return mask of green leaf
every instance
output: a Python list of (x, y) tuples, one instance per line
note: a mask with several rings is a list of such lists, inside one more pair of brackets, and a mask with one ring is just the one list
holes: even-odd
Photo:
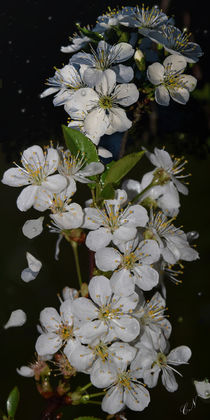
[(16, 411), (18, 406), (20, 395), (19, 391), (17, 386), (15, 386), (8, 396), (7, 403), (6, 402), (8, 416), (12, 418), (12, 420), (15, 416)]
[(95, 41), (99, 41), (103, 39), (104, 39), (103, 35), (99, 33), (95, 32), (94, 32), (90, 30), (85, 27), (81, 27), (77, 22), (76, 25), (79, 31), (83, 33), (84, 35), (88, 37), (92, 40)]
[(137, 164), (144, 154), (146, 152), (142, 151), (141, 152), (133, 153), (127, 155), (112, 164), (112, 165), (108, 171), (106, 176), (104, 180), (104, 187), (108, 184), (115, 184), (119, 182), (124, 176), (126, 176), (129, 171)]
[(94, 417), (88, 416), (89, 417), (86, 416), (84, 417), (79, 417), (72, 419), (75, 420), (100, 420), (102, 419)]
[(105, 165), (105, 169), (100, 178), (100, 181), (103, 187), (105, 180), (105, 179), (110, 169), (115, 162), (116, 161), (113, 161), (109, 162), (109, 163)]
[(95, 145), (83, 134), (77, 130), (71, 128), (64, 125), (62, 125), (63, 134), (65, 139), (66, 145), (72, 154), (75, 156), (79, 153), (77, 152), (85, 153), (86, 157), (86, 162), (88, 163), (93, 162), (97, 162), (100, 160), (99, 159)]
[(101, 192), (100, 197), (104, 199), (113, 199), (115, 195), (115, 191), (112, 185), (113, 184), (107, 184), (103, 189)]

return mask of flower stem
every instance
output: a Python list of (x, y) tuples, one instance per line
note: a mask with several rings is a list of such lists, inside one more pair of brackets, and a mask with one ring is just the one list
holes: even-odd
[(99, 401), (93, 401), (89, 400), (91, 401), (87, 401), (86, 404), (90, 404), (101, 405), (101, 402)]
[(89, 383), (84, 386), (85, 387), (80, 388), (80, 392), (82, 392), (82, 393), (87, 389), (92, 386), (92, 384), (90, 381)]
[(80, 267), (79, 261), (78, 250), (78, 246), (77, 242), (73, 241), (70, 241), (73, 251), (75, 262), (77, 274), (78, 279), (80, 288), (82, 285), (82, 279)]
[(92, 398), (100, 396), (105, 395), (106, 392), (101, 392), (97, 393), (89, 394), (89, 398)]
[(151, 188), (154, 186), (153, 179), (152, 182), (143, 190), (138, 194), (131, 200), (131, 204), (132, 204), (139, 200), (139, 198)]

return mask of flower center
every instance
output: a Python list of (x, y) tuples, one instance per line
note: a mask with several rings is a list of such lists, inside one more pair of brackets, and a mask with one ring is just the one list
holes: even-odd
[(69, 325), (65, 323), (61, 323), (59, 326), (59, 328), (56, 332), (60, 337), (63, 341), (65, 341), (71, 337), (73, 337), (73, 326), (69, 326)]
[(168, 365), (167, 364), (167, 358), (164, 353), (159, 352), (157, 355), (157, 359), (155, 363), (160, 367)]
[(121, 315), (121, 309), (119, 308), (112, 308), (110, 303), (107, 305), (105, 307), (105, 305), (100, 308), (98, 317), (101, 321), (102, 320), (106, 321), (111, 319), (118, 318), (119, 312)]
[(95, 345), (94, 352), (96, 356), (101, 358), (101, 359), (104, 363), (108, 358), (109, 354), (108, 352), (108, 348), (104, 343), (100, 342), (96, 347)]
[(134, 268), (133, 267), (135, 263), (138, 259), (134, 252), (131, 253), (127, 255), (124, 255), (123, 259), (122, 266), (127, 268), (128, 269)]
[(99, 106), (104, 109), (108, 109), (112, 108), (113, 104), (113, 100), (111, 96), (102, 96), (99, 100)]
[(129, 372), (120, 372), (118, 375), (117, 380), (117, 384), (124, 387), (125, 388), (129, 389), (130, 391), (131, 387), (131, 381), (130, 377)]

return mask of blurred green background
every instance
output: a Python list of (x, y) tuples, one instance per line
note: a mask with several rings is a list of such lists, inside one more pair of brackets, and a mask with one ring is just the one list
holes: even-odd
[[(185, 155), (189, 162), (187, 169), (194, 175), (190, 180), (190, 193), (188, 197), (181, 197), (182, 206), (176, 225), (183, 225), (185, 232), (195, 230), (199, 232), (198, 248), (201, 260), (185, 265), (182, 285), (176, 286), (167, 280), (169, 317), (173, 327), (170, 343), (172, 348), (184, 344), (191, 346), (193, 354), (190, 364), (180, 369), (184, 376), (179, 379), (179, 390), (171, 395), (160, 385), (151, 391), (151, 405), (142, 413), (128, 412), (128, 419), (138, 418), (147, 419), (154, 418), (164, 420), (182, 418), (180, 407), (186, 402), (191, 402), (194, 395), (193, 379), (210, 378), (209, 346), (210, 342), (210, 284), (209, 267), (210, 255), (209, 196), (210, 192), (209, 179), (210, 158), (209, 154), (210, 134), (209, 59), (209, 18), (206, 12), (207, 2), (188, 1), (166, 0), (160, 6), (168, 8), (167, 13), (175, 15), (177, 27), (187, 26), (193, 33), (195, 41), (203, 48), (205, 55), (192, 70), (199, 80), (198, 87), (200, 94), (191, 98), (189, 104), (184, 107), (174, 104), (167, 108), (152, 106), (152, 113), (141, 120), (138, 134), (132, 144), (126, 144), (128, 152), (146, 145), (152, 149), (155, 145), (165, 145), (167, 150), (177, 155)], [(64, 0), (57, 3), (49, 1), (22, 0), (18, 2), (10, 0), (2, 6), (1, 16), (4, 30), (2, 73), (3, 123), (1, 127), (1, 174), (15, 161), (19, 161), (19, 152), (33, 144), (45, 145), (52, 139), (62, 142), (60, 124), (66, 122), (66, 115), (63, 110), (53, 108), (51, 99), (42, 101), (37, 97), (43, 89), (44, 80), (53, 74), (53, 65), (60, 66), (68, 61), (68, 57), (59, 52), (60, 46), (68, 44), (68, 37), (74, 30), (74, 23), (78, 21), (85, 25), (94, 23), (97, 16), (109, 6), (113, 7), (123, 5), (122, 1), (94, 1), (88, 2), (80, 0), (73, 2)], [(54, 261), (56, 235), (49, 233), (46, 227), (41, 236), (31, 240), (23, 236), (21, 229), (26, 220), (38, 216), (34, 209), (22, 214), (16, 207), (17, 189), (1, 185), (1, 303), (0, 308), (1, 326), (7, 321), (11, 311), (21, 308), (27, 313), (28, 319), (26, 324), (20, 328), (1, 330), (1, 343), (0, 406), (3, 410), (7, 395), (16, 384), (22, 393), (16, 420), (38, 420), (45, 403), (38, 394), (32, 379), (20, 377), (16, 372), (16, 368), (31, 361), (34, 356), (34, 346), (37, 336), (36, 326), (40, 311), (47, 306), (59, 306), (57, 295), (65, 285), (76, 286), (76, 275), (72, 253), (69, 245), (63, 241), (59, 262)], [(43, 262), (43, 267), (35, 281), (28, 284), (23, 283), (20, 277), (21, 270), (26, 267), (25, 251), (30, 252)], [(102, 417), (100, 410), (88, 406), (68, 408), (63, 419), (73, 419), (82, 414)], [(199, 400), (195, 409), (187, 415), (191, 419), (209, 419), (210, 405), (206, 402)], [(131, 177), (138, 179), (151, 168), (145, 157), (132, 172)], [(85, 250), (80, 247), (80, 251), (84, 278), (86, 277), (88, 260)], [(76, 198), (81, 203), (89, 197), (87, 188), (80, 186)], [(81, 375), (81, 382), (85, 384), (87, 380), (86, 375)], [(135, 5), (130, 0), (125, 5)], [(151, 1), (147, 4), (155, 4)]]

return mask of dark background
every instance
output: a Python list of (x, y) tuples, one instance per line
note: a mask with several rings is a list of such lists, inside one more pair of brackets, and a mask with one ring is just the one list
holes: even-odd
[[(156, 123), (151, 126), (151, 119), (144, 119), (134, 146), (140, 148), (146, 141), (150, 144), (165, 144), (167, 150), (180, 154), (185, 154), (189, 161), (188, 169), (192, 174), (189, 197), (182, 198), (182, 208), (176, 225), (184, 224), (184, 231), (197, 230), (200, 234), (198, 248), (200, 255), (200, 261), (186, 264), (182, 285), (178, 287), (168, 281), (168, 305), (173, 329), (171, 339), (171, 347), (186, 344), (192, 348), (193, 355), (190, 365), (180, 369), (184, 376), (179, 382), (179, 390), (171, 395), (160, 385), (151, 391), (151, 404), (143, 413), (128, 412), (128, 419), (136, 418), (148, 419), (153, 417), (164, 420), (182, 418), (179, 409), (186, 401), (190, 403), (195, 393), (192, 380), (210, 377), (209, 344), (210, 323), (209, 248), (209, 163), (209, 119), (210, 113), (208, 100), (198, 101), (192, 98), (186, 107), (173, 104), (167, 109), (154, 106), (152, 115), (156, 117)], [(68, 45), (68, 38), (75, 30), (74, 23), (79, 22), (83, 25), (94, 24), (97, 17), (109, 6), (134, 5), (132, 1), (80, 1), (60, 0), (60, 2), (23, 0), (10, 1), (1, 5), (2, 55), (0, 74), (2, 81), (1, 97), (2, 101), (1, 146), (1, 174), (11, 165), (13, 160), (18, 161), (20, 151), (33, 144), (48, 144), (49, 140), (61, 140), (60, 123), (66, 123), (67, 116), (62, 108), (54, 108), (51, 99), (39, 100), (39, 94), (44, 88), (45, 79), (54, 74), (53, 66), (59, 67), (68, 62), (68, 54), (63, 54), (59, 51), (61, 45)], [(37, 393), (32, 379), (23, 378), (16, 374), (16, 368), (33, 360), (34, 346), (37, 336), (36, 327), (40, 310), (47, 306), (58, 306), (57, 293), (66, 285), (76, 286), (76, 278), (71, 251), (64, 242), (61, 247), (61, 254), (59, 262), (54, 261), (54, 249), (57, 235), (49, 234), (46, 228), (42, 235), (30, 241), (22, 235), (21, 228), (27, 218), (39, 217), (33, 209), (25, 214), (17, 210), (15, 202), (19, 190), (1, 185), (1, 303), (0, 307), (1, 325), (6, 322), (11, 311), (20, 308), (24, 309), (28, 316), (28, 321), (23, 327), (1, 331), (0, 407), (4, 409), (6, 397), (14, 385), (19, 385), (21, 400), (16, 420), (38, 420), (45, 403)], [(171, 0), (162, 2), (162, 7), (169, 2), (169, 15), (174, 14), (176, 18), (176, 25), (181, 28), (187, 25), (193, 33), (195, 41), (203, 48), (205, 55), (193, 69), (199, 80), (198, 89), (202, 89), (209, 80), (209, 16), (206, 1)], [(20, 273), (26, 266), (25, 251), (30, 252), (43, 262), (43, 267), (37, 279), (29, 284), (22, 283)], [(189, 419), (208, 419), (210, 410), (210, 405), (200, 399), (195, 409), (188, 415)], [(100, 411), (88, 406), (69, 409), (64, 418), (69, 420), (82, 414), (100, 416)], [(132, 173), (135, 178), (141, 177), (145, 170), (150, 170), (149, 164), (145, 162)], [(86, 267), (88, 263), (86, 253), (82, 252), (82, 266)], [(79, 201), (87, 194), (86, 189), (80, 188)], [(82, 376), (82, 380), (85, 384), (88, 377)], [(151, 1), (147, 4), (155, 4)]]

